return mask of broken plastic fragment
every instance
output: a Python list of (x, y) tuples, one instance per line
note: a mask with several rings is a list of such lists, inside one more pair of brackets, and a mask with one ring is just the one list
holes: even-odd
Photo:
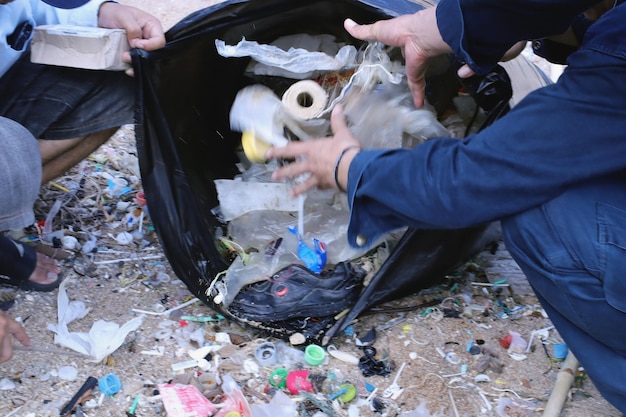
[(15, 388), (16, 386), (14, 382), (7, 378), (4, 378), (0, 379), (0, 390), (11, 390)]
[(127, 232), (122, 232), (113, 238), (120, 244), (125, 245), (126, 245), (130, 244), (133, 240), (133, 235)]
[(303, 241), (300, 234), (298, 233), (298, 229), (294, 226), (290, 226), (289, 231), (298, 237), (298, 257), (305, 265), (308, 268), (315, 273), (320, 273), (325, 267), (327, 259), (327, 254), (326, 245), (322, 242), (315, 238), (313, 238), (313, 248), (306, 245)]
[[(216, 417), (223, 417), (231, 411), (237, 411), (242, 417), (252, 417), (250, 406), (241, 389), (235, 380), (228, 374), (223, 376), (223, 381), (221, 386), (226, 398), (222, 405), (221, 410), (216, 415)], [(207, 415), (206, 414), (198, 414), (200, 415)]]
[(383, 395), (386, 398), (392, 397), (393, 398), (397, 398), (398, 395), (404, 390), (399, 386), (398, 381), (400, 376), (403, 370), (406, 365), (406, 362), (403, 362), (391, 385), (384, 390)]
[(280, 390), (278, 389), (268, 404), (252, 404), (250, 407), (252, 411), (252, 415), (255, 417), (278, 417), (293, 416), (297, 415), (297, 403), (292, 400), (289, 396)]
[(474, 382), (478, 383), (485, 382), (490, 382), (491, 380), (489, 376), (485, 374), (479, 374), (474, 377)]
[(288, 373), (286, 381), (287, 388), (292, 395), (296, 395), (301, 391), (305, 391), (310, 392), (313, 388), (312, 383), (308, 380), (309, 372), (308, 370), (296, 370)]
[(98, 380), (94, 377), (90, 376), (80, 388), (66, 405), (61, 409), (60, 414), (62, 416), (69, 414), (81, 401), (91, 393), (94, 387), (98, 384)]
[(63, 380), (69, 381), (73, 380), (77, 377), (78, 373), (78, 370), (73, 366), (71, 366), (67, 365), (69, 366), (64, 366), (59, 369), (58, 372), (58, 376)]
[(358, 365), (359, 361), (359, 358), (349, 353), (338, 350), (336, 346), (330, 344), (327, 348), (327, 353), (335, 358), (354, 365)]
[(168, 416), (175, 417), (180, 417), (194, 415), (212, 415), (215, 410), (215, 405), (210, 402), (207, 398), (202, 395), (195, 386), (191, 385), (173, 384), (159, 384), (159, 388), (163, 401)]
[(256, 358), (262, 366), (270, 366), (276, 363), (276, 347), (273, 343), (269, 342), (264, 342), (258, 346), (255, 350), (255, 356)]

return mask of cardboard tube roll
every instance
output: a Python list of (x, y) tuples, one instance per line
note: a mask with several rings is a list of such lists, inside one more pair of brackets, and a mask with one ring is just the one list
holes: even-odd
[(303, 80), (292, 84), (285, 92), (282, 97), (282, 102), (294, 117), (307, 120), (315, 117), (325, 109), (328, 100), (328, 96), (325, 90), (317, 83), (311, 80)]

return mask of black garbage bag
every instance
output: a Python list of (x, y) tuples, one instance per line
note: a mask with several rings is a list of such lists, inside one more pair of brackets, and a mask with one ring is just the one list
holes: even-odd
[[(233, 255), (218, 238), (227, 234), (226, 226), (214, 210), (219, 204), (214, 179), (233, 179), (238, 173), (241, 134), (230, 130), (229, 112), (237, 91), (252, 83), (244, 74), (249, 58), (224, 58), (216, 52), (215, 40), (220, 39), (234, 45), (243, 38), (266, 44), (281, 36), (297, 33), (328, 33), (347, 43), (357, 43), (343, 30), (343, 20), (348, 17), (364, 23), (414, 12), (424, 7), (421, 2), (398, 0), (375, 1), (337, 0), (230, 0), (190, 14), (167, 32), (167, 46), (157, 51), (132, 50), (133, 64), (138, 84), (138, 104), (136, 114), (136, 136), (142, 180), (151, 218), (165, 253), (176, 275), (209, 307), (229, 319), (270, 335), (284, 339), (299, 332), (310, 342), (325, 343), (361, 313), (380, 303), (402, 297), (437, 284), (445, 275), (478, 251), (485, 227), (457, 230), (407, 230), (393, 248), (389, 257), (364, 288), (365, 271), (349, 263), (340, 263), (318, 275), (301, 266), (290, 265), (267, 279), (244, 287), (226, 309), (212, 294), (211, 286), (233, 261)], [(340, 322), (335, 318), (337, 313), (346, 309), (350, 311)]]

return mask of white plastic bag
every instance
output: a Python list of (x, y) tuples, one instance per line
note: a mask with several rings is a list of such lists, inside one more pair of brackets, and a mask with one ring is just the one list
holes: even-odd
[[(327, 37), (335, 38), (330, 35), (319, 35), (315, 37), (305, 34), (299, 34), (279, 39), (275, 44), (260, 44), (255, 41), (248, 41), (244, 38), (236, 45), (226, 45), (223, 40), (216, 39), (215, 43), (218, 53), (225, 57), (251, 57), (254, 61), (249, 68), (249, 71), (257, 75), (265, 75), (280, 76), (293, 79), (304, 79), (313, 77), (317, 71), (336, 71), (354, 65), (357, 51), (353, 45), (347, 45), (340, 47), (334, 56), (328, 54), (329, 46), (333, 44)], [(276, 44), (297, 45), (298, 43), (306, 45), (309, 49), (292, 46), (285, 50)], [(322, 47), (327, 51), (321, 51)]]
[(69, 301), (65, 288), (69, 280), (65, 279), (59, 287), (57, 304), (58, 324), (48, 324), (47, 328), (55, 333), (54, 342), (88, 356), (92, 362), (99, 362), (117, 349), (123, 343), (126, 336), (141, 325), (143, 319), (143, 315), (130, 320), (121, 327), (116, 323), (99, 320), (94, 323), (88, 333), (80, 332), (70, 332), (68, 326), (72, 321), (85, 317), (90, 311), (82, 301)]

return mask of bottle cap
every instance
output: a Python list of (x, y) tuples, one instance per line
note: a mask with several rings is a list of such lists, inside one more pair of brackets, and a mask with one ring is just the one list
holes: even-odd
[(321, 347), (312, 343), (305, 348), (305, 353), (304, 358), (306, 362), (310, 365), (316, 366), (322, 364), (326, 358), (326, 354), (325, 350)]
[(276, 348), (274, 344), (270, 342), (264, 342), (258, 346), (255, 350), (255, 356), (258, 362), (263, 366), (269, 366), (273, 365), (276, 361)]
[(286, 387), (286, 381), (288, 373), (288, 371), (284, 368), (279, 368), (277, 369), (271, 373), (269, 382), (273, 387), (281, 389)]
[(250, 130), (245, 130), (242, 134), (241, 142), (245, 155), (250, 162), (260, 164), (265, 162), (265, 154), (271, 146), (269, 143), (259, 138)]
[(117, 393), (121, 388), (121, 382), (118, 376), (112, 373), (106, 375), (98, 380), (98, 386), (101, 392), (107, 395), (113, 395)]

